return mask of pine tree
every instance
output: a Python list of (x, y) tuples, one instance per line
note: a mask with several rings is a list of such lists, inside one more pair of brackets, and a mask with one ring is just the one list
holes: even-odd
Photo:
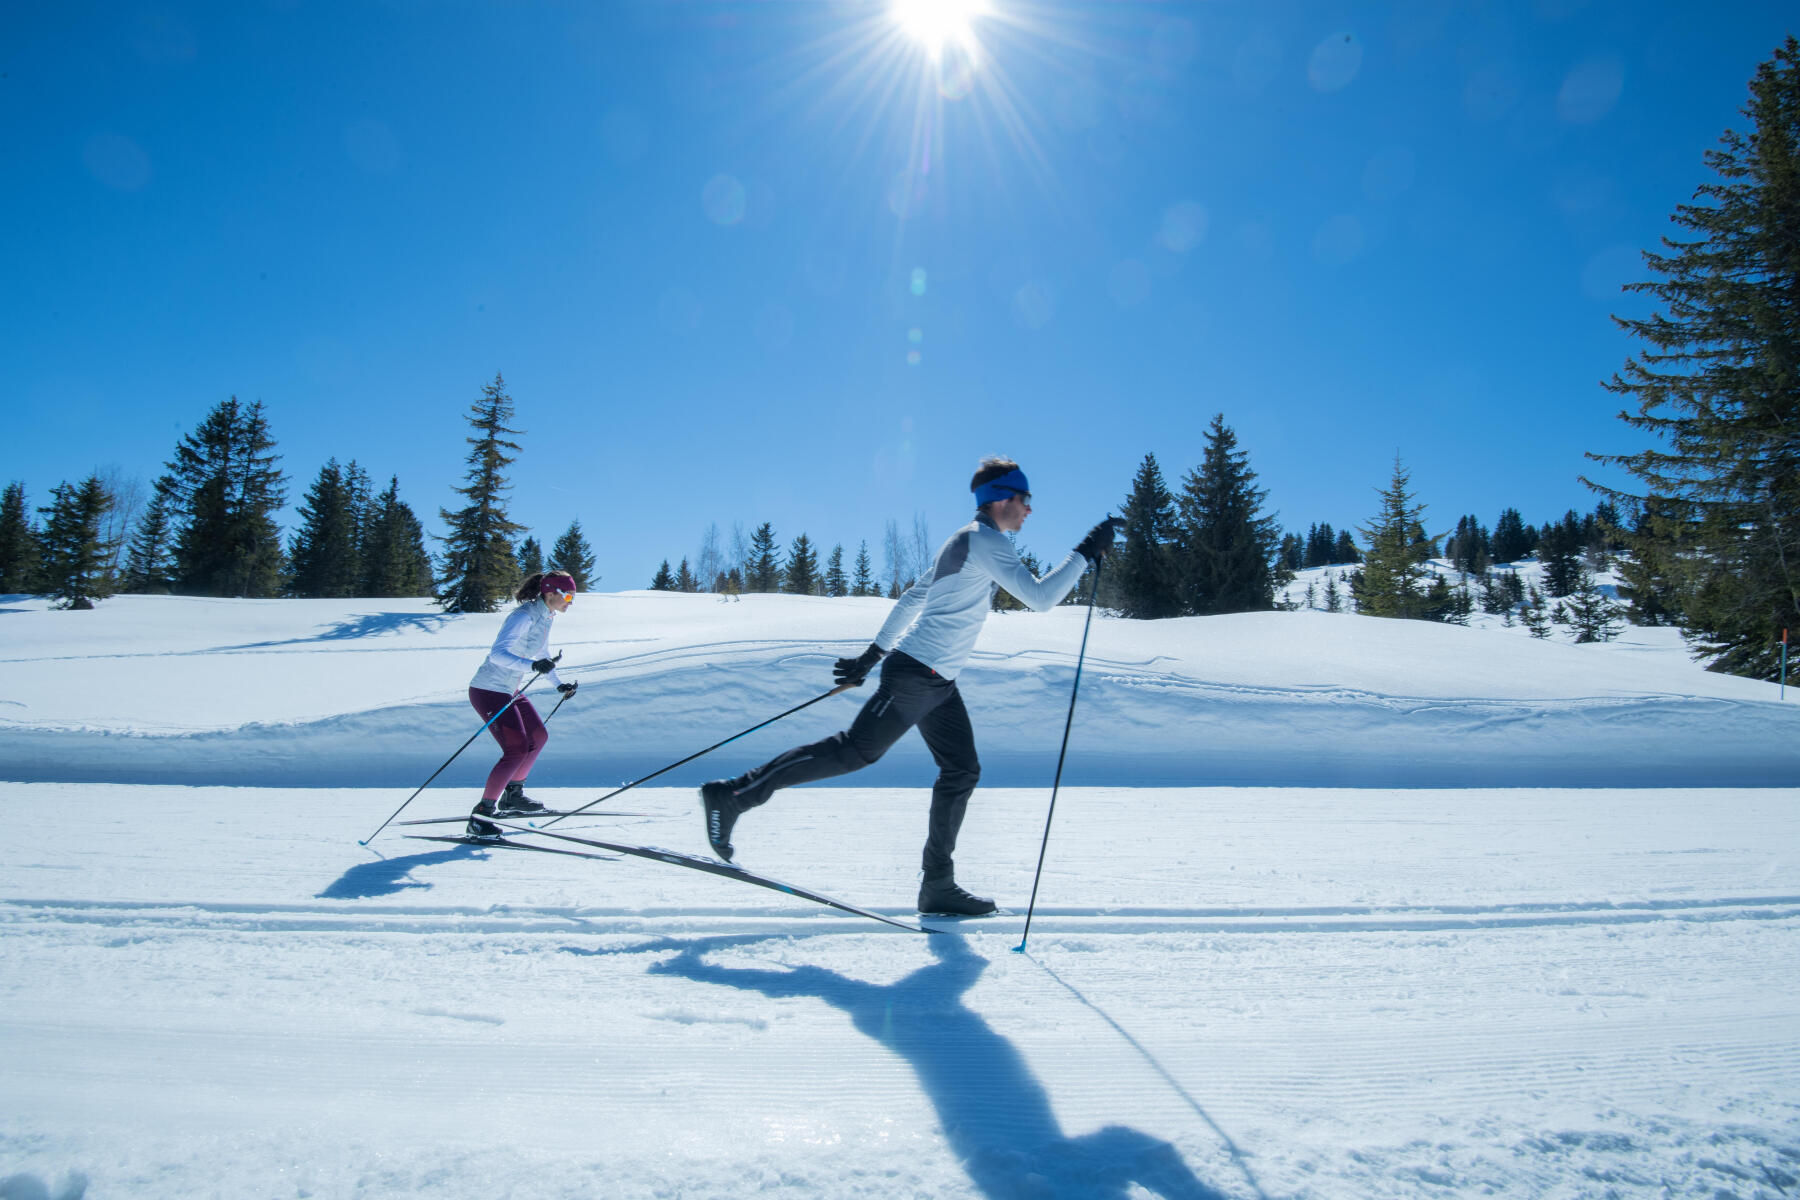
[(352, 528), (352, 551), (355, 558), (355, 569), (351, 586), (358, 589), (364, 572), (360, 558), (369, 534), (369, 526), (374, 516), (374, 504), (371, 479), (368, 472), (353, 458), (343, 468), (343, 485)]
[(360, 557), (362, 573), (357, 594), (368, 597), (415, 597), (432, 595), (432, 566), (426, 546), (423, 526), (409, 505), (399, 499), (397, 476), (391, 476), (389, 487), (369, 503)]
[(432, 559), (426, 548), (423, 524), (408, 504), (396, 500), (394, 519), (401, 532), (400, 543), (405, 549), (406, 556), (411, 565), (411, 571), (403, 578), (404, 595), (430, 597), (434, 591), (434, 572)]
[(1305, 559), (1305, 541), (1298, 533), (1288, 532), (1283, 535), (1277, 555), (1277, 561), (1282, 569), (1291, 577), (1304, 567)]
[(1680, 599), (1677, 584), (1676, 560), (1669, 545), (1651, 536), (1651, 530), (1658, 521), (1674, 523), (1676, 519), (1664, 510), (1677, 506), (1668, 501), (1652, 499), (1639, 506), (1635, 526), (1627, 538), (1634, 552), (1620, 560), (1618, 593), (1627, 603), (1630, 623), (1645, 626), (1680, 625)]
[(1476, 601), (1467, 576), (1462, 577), (1454, 587), (1450, 586), (1447, 579), (1440, 576), (1438, 582), (1442, 584), (1449, 593), (1448, 603), (1442, 615), (1435, 618), (1451, 623), (1466, 625), (1476, 606)]
[(176, 503), (176, 485), (172, 476), (163, 475), (153, 486), (150, 500), (140, 515), (130, 540), (121, 586), (123, 592), (141, 594), (168, 594), (174, 585), (174, 551)]
[(594, 572), (596, 559), (583, 533), (579, 519), (575, 519), (552, 546), (551, 557), (553, 568), (569, 573), (575, 581), (579, 591), (590, 591), (599, 578)]
[(42, 584), (45, 593), (59, 600), (62, 608), (85, 610), (93, 608), (94, 601), (112, 595), (108, 568), (113, 547), (105, 535), (103, 522), (112, 501), (97, 474), (92, 474), (79, 484), (60, 483), (52, 491), (52, 503), (38, 511), (47, 517), (40, 539)]
[(685, 593), (695, 593), (699, 591), (699, 580), (689, 566), (688, 559), (684, 556), (681, 560), (676, 575), (676, 590)]
[(1604, 498), (1583, 521), (1583, 556), (1592, 570), (1601, 571), (1608, 569), (1614, 556), (1625, 549), (1624, 529), (1618, 505)]
[(1459, 518), (1457, 528), (1445, 548), (1445, 555), (1459, 571), (1466, 575), (1485, 576), (1493, 560), (1490, 535), (1475, 515), (1467, 515)]
[(1592, 576), (1583, 570), (1579, 576), (1577, 588), (1571, 593), (1566, 602), (1567, 620), (1574, 632), (1576, 643), (1606, 642), (1615, 639), (1620, 631), (1619, 609), (1598, 591)]
[(1128, 618), (1157, 619), (1180, 615), (1183, 609), (1177, 578), (1176, 547), (1180, 531), (1173, 500), (1154, 454), (1146, 454), (1134, 477), (1131, 491), (1122, 506), (1123, 544), (1114, 554), (1118, 562), (1107, 570), (1109, 596), (1113, 606)]
[(1323, 599), (1326, 611), (1330, 613), (1341, 613), (1343, 599), (1339, 584), (1339, 575), (1335, 573), (1327, 573)]
[(465, 439), (470, 446), (464, 485), (453, 490), (467, 502), (458, 510), (440, 509), (440, 517), (448, 527), (436, 598), (446, 612), (491, 612), (516, 584), (516, 563), (511, 540), (525, 528), (509, 519), (504, 498), (511, 487), (503, 471), (515, 461), (520, 445), (506, 438), (521, 432), (508, 426), (514, 415), (514, 402), (506, 392), (502, 376), (497, 374), (494, 382), (483, 387), (481, 396), (471, 404), (466, 419), (476, 434)]
[(786, 564), (782, 574), (781, 590), (789, 594), (814, 595), (821, 587), (817, 553), (804, 531), (791, 543)]
[(1516, 570), (1491, 572), (1482, 582), (1481, 606), (1483, 611), (1491, 615), (1509, 616), (1524, 599), (1524, 590), (1522, 581)]
[(1339, 549), (1338, 536), (1329, 522), (1311, 525), (1305, 543), (1304, 567), (1311, 568), (1337, 564), (1346, 560), (1338, 557)]
[(273, 517), (285, 502), (284, 477), (275, 465), (280, 462), (261, 402), (242, 405), (234, 396), (216, 406), (198, 428), (180, 441), (167, 468), (173, 482), (171, 497), (178, 514), (175, 548), (176, 590), (190, 594), (268, 598), (279, 591), (284, 565), (279, 530)]
[(1261, 515), (1266, 492), (1255, 487), (1256, 474), (1249, 468), (1247, 453), (1238, 450), (1235, 435), (1218, 414), (1208, 429), (1202, 464), (1185, 477), (1179, 499), (1180, 529), (1177, 559), (1179, 585), (1187, 610), (1201, 615), (1273, 609), (1275, 587), (1284, 577), (1277, 571), (1278, 527), (1274, 517)]
[(15, 481), (6, 486), (0, 501), (0, 594), (31, 593), (38, 589), (38, 534), (28, 509), (25, 488), (23, 482)]
[(323, 466), (298, 511), (302, 524), (290, 540), (288, 555), (290, 571), (289, 594), (300, 597), (346, 597), (358, 594), (363, 580), (359, 549), (362, 519), (355, 487), (345, 476), (335, 457)]
[(858, 554), (855, 560), (851, 595), (860, 597), (873, 596), (878, 594), (872, 571), (872, 565), (866, 540), (860, 542)]
[(1495, 523), (1490, 540), (1490, 554), (1496, 563), (1511, 563), (1519, 561), (1535, 548), (1535, 538), (1529, 533), (1520, 513), (1516, 508), (1509, 507), (1502, 511)]
[(521, 577), (544, 573), (545, 566), (542, 545), (535, 537), (529, 535), (520, 542), (516, 555)]
[(1581, 572), (1580, 554), (1583, 543), (1582, 520), (1571, 508), (1559, 522), (1545, 525), (1540, 533), (1537, 550), (1539, 560), (1543, 567), (1545, 589), (1552, 598), (1568, 597), (1579, 587)]
[(1421, 538), (1423, 505), (1416, 503), (1410, 488), (1410, 475), (1396, 456), (1391, 482), (1386, 489), (1378, 489), (1382, 507), (1372, 523), (1362, 529), (1367, 545), (1361, 570), (1352, 575), (1352, 591), (1358, 613), (1371, 616), (1424, 619), (1435, 605), (1424, 582), (1430, 573), (1425, 565), (1435, 553), (1429, 539)]
[(758, 526), (750, 540), (747, 559), (744, 565), (744, 586), (747, 591), (766, 593), (779, 592), (782, 579), (782, 564), (777, 552), (775, 536), (771, 523), (765, 522)]
[(1330, 560), (1331, 564), (1357, 564), (1363, 560), (1363, 555), (1357, 547), (1350, 531), (1344, 530), (1337, 534)]
[(1646, 265), (1659, 279), (1626, 286), (1664, 302), (1666, 309), (1646, 319), (1613, 319), (1646, 346), (1606, 386), (1635, 402), (1637, 413), (1620, 412), (1625, 423), (1658, 439), (1662, 446), (1637, 453), (1589, 456), (1631, 472), (1644, 490), (1638, 494), (1592, 484), (1607, 497), (1636, 505), (1649, 516), (1631, 540), (1635, 554), (1659, 565), (1691, 646), (1716, 670), (1773, 681), (1779, 672), (1779, 632), (1800, 626), (1800, 336), (1800, 71), (1800, 41), (1791, 35), (1757, 71), (1744, 110), (1750, 132), (1727, 131), (1704, 159), (1717, 178), (1697, 189), (1697, 203), (1678, 206), (1671, 221), (1694, 236), (1691, 240), (1663, 239), (1664, 253), (1645, 253)]
[(1544, 599), (1536, 588), (1532, 588), (1528, 599), (1521, 605), (1521, 619), (1534, 639), (1547, 639), (1553, 631), (1553, 623)]
[(661, 563), (659, 568), (650, 584), (650, 589), (660, 591), (676, 591), (676, 581), (666, 557)]
[(823, 594), (828, 597), (838, 598), (848, 595), (848, 582), (843, 565), (843, 546), (837, 543), (831, 550), (822, 579)]

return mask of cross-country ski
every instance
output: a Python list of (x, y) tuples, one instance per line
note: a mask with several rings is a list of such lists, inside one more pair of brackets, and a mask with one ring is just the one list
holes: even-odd
[[(747, 869), (740, 865), (674, 850), (584, 837), (496, 820), (497, 826), (511, 833), (543, 837), (651, 860), (731, 879), (790, 895), (848, 913), (914, 932), (932, 932), (927, 927), (890, 916), (835, 898), (802, 886), (789, 883)], [(523, 848), (531, 848), (531, 843), (510, 843), (503, 841), (499, 844), (516, 844)], [(479, 844), (473, 839), (457, 839)]]
[[(656, 814), (639, 811), (596, 809), (572, 810), (549, 810), (533, 814), (527, 819), (527, 823), (534, 823), (544, 818), (569, 816), (578, 813), (585, 818), (646, 818)], [(405, 819), (392, 822), (393, 826), (410, 826), (440, 824), (467, 824), (467, 813), (453, 816)]]
[(458, 835), (407, 834), (407, 839), (459, 844), (476, 848), (511, 849), (561, 854), (571, 857), (577, 857), (616, 862), (620, 856), (613, 854), (598, 854), (566, 847), (555, 847), (510, 840), (503, 837), (492, 837), (482, 838)]

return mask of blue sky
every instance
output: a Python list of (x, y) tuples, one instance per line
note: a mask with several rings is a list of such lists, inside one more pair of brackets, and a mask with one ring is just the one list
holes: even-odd
[(6, 5), (0, 16), (0, 324), (11, 431), (0, 467), (43, 504), (52, 485), (109, 466), (150, 480), (186, 431), (229, 394), (266, 404), (296, 502), (328, 455), (401, 479), (401, 492), (433, 529), (463, 470), (466, 407), (500, 371), (525, 431), (511, 510), (547, 543), (579, 516), (607, 588), (644, 586), (659, 560), (695, 554), (706, 524), (773, 522), (778, 538), (879, 547), (886, 522), (922, 515), (938, 538), (968, 518), (967, 477), (981, 454), (1012, 453), (1033, 477), (1037, 508), (1021, 544), (1057, 556), (1121, 499), (1143, 454), (1154, 451), (1171, 483), (1199, 462), (1206, 423), (1222, 411), (1288, 528), (1364, 523), (1400, 452), (1436, 530), (1516, 504), (1532, 522), (1591, 505), (1582, 452), (1636, 446), (1601, 384), (1635, 348), (1607, 318), (1648, 309), (1618, 290), (1707, 175), (1701, 157), (1740, 117), (1751, 75), (1795, 26), (1790, 5), (1769, 3), (1027, 3), (987, 0), (972, 55), (955, 40), (934, 60), (877, 0), (771, 0), (761, 3), (232, 3)]

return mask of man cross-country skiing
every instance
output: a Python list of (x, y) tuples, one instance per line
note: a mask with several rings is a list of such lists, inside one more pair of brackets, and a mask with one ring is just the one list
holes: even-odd
[(722, 860), (732, 859), (731, 831), (742, 812), (765, 803), (777, 789), (843, 775), (877, 761), (908, 729), (917, 726), (940, 770), (933, 791), (918, 908), (928, 914), (979, 916), (995, 911), (993, 900), (972, 895), (954, 882), (953, 855), (960, 826), (980, 772), (971, 726), (956, 680), (971, 652), (999, 587), (1038, 612), (1054, 607), (1075, 587), (1083, 571), (1111, 548), (1119, 520), (1110, 517), (1096, 525), (1064, 562), (1039, 580), (1022, 563), (1008, 534), (1017, 532), (1031, 512), (1029, 481), (1014, 460), (987, 457), (971, 480), (977, 516), (943, 543), (930, 576), (920, 579), (899, 598), (872, 644), (859, 656), (835, 661), (835, 681), (857, 687), (883, 657), (879, 687), (845, 732), (791, 750), (736, 778), (707, 783), (700, 789), (710, 845)]

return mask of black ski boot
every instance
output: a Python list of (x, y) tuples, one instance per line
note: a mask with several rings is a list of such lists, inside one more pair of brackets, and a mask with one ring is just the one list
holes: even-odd
[(725, 781), (714, 781), (703, 784), (699, 791), (704, 814), (708, 841), (716, 856), (727, 863), (732, 860), (734, 848), (730, 840), (731, 832), (741, 811), (729, 783)]
[(482, 818), (497, 815), (494, 801), (484, 798), (478, 804), (472, 812), (465, 829), (465, 837), (487, 840), (498, 840), (503, 837), (505, 830)]
[(991, 899), (975, 896), (965, 890), (956, 883), (952, 873), (947, 872), (940, 875), (927, 876), (922, 880), (917, 903), (918, 912), (927, 915), (958, 916), (985, 916), (996, 912), (996, 905)]
[(515, 818), (532, 816), (548, 812), (547, 807), (524, 794), (522, 781), (513, 781), (506, 784), (502, 797), (497, 801), (494, 815), (507, 818)]

